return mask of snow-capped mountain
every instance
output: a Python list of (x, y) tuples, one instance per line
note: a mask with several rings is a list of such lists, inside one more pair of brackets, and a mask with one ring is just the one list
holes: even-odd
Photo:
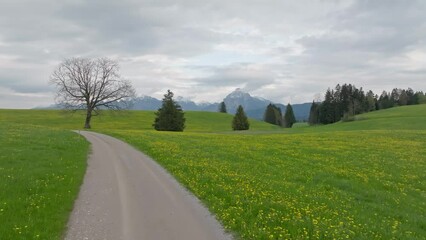
[[(263, 109), (263, 111), (264, 111), (266, 107), (271, 101), (263, 99), (257, 97), (253, 97), (248, 93), (242, 91), (241, 89), (237, 88), (236, 90), (232, 92), (224, 98), (224, 101), (226, 105), (228, 113), (234, 114), (235, 113), (238, 106), (241, 105), (244, 109), (246, 113), (247, 113), (253, 110)], [(255, 118), (262, 118), (263, 114), (262, 116), (258, 116)]]
[(142, 96), (144, 97), (139, 97), (134, 99), (132, 102), (132, 109), (139, 110), (156, 110), (160, 107), (162, 103), (161, 100), (148, 96)]
[[(190, 111), (217, 111), (218, 107), (218, 103), (202, 103), (198, 104), (188, 99), (186, 99), (182, 97), (176, 97), (176, 102), (181, 106), (183, 110)], [(144, 96), (142, 97), (138, 97), (133, 100), (132, 109), (137, 110), (156, 110), (161, 107), (162, 101), (158, 99), (148, 96)]]
[[(234, 114), (238, 106), (242, 105), (248, 117), (263, 120), (263, 115), (267, 105), (274, 102), (263, 98), (252, 96), (248, 93), (241, 90), (238, 88), (226, 96), (223, 101), (225, 102), (228, 114)], [(181, 97), (175, 97), (176, 101), (180, 104), (183, 110), (190, 111), (218, 111), (218, 103), (196, 103), (188, 99)], [(157, 110), (161, 105), (161, 100), (146, 96), (134, 100), (133, 109), (140, 110)], [(306, 103), (304, 104), (296, 104), (292, 105), (296, 119), (300, 121), (307, 120), (309, 116), (309, 112), (311, 103)], [(276, 103), (274, 104), (281, 109), (283, 114), (285, 112), (286, 106), (282, 104)]]

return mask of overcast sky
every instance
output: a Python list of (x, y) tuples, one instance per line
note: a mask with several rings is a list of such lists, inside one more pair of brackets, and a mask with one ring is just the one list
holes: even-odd
[(0, 0), (0, 108), (28, 108), (52, 104), (54, 100), (54, 88), (47, 83), (54, 68), (63, 60), (72, 57), (111, 57), (119, 62), (121, 75), (132, 82), (139, 96), (147, 95), (159, 98), (170, 88), (175, 94), (197, 101), (218, 102), (236, 88), (241, 88), (251, 94), (284, 104), (310, 102), (315, 96), (338, 83), (352, 83), (365, 89), (371, 89), (377, 93), (397, 87), (426, 91), (426, 0), (370, 0), (349, 1), (329, 0), (204, 0), (45, 0)]

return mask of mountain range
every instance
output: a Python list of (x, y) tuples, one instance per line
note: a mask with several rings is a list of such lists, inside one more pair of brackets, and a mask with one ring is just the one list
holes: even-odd
[[(252, 96), (248, 93), (243, 91), (240, 89), (236, 89), (225, 97), (223, 100), (226, 104), (227, 112), (230, 114), (235, 114), (236, 110), (239, 105), (242, 105), (248, 117), (260, 120), (263, 120), (263, 116), (267, 105), (271, 103), (274, 104), (281, 109), (282, 113), (284, 114), (286, 109), (286, 105), (275, 103), (269, 100), (263, 98)], [(196, 103), (190, 100), (185, 99), (182, 97), (178, 97), (174, 100), (186, 111), (205, 111), (216, 112), (219, 108), (219, 103)], [(156, 110), (161, 107), (163, 101), (149, 96), (141, 96), (143, 97), (138, 97), (132, 100), (132, 110)], [(304, 103), (302, 104), (296, 104), (292, 105), (295, 116), (297, 121), (308, 121), (311, 103)], [(52, 105), (48, 107), (39, 107), (39, 109), (59, 109), (59, 105)]]
[[(248, 117), (262, 120), (265, 109), (268, 104), (272, 103), (281, 109), (282, 113), (285, 113), (286, 107), (285, 105), (273, 102), (269, 100), (252, 96), (248, 93), (243, 91), (240, 89), (236, 89), (236, 90), (227, 95), (223, 100), (225, 102), (228, 114), (235, 114), (238, 105), (242, 105)], [(211, 111), (213, 112), (218, 111), (219, 103), (202, 103), (198, 104), (190, 100), (186, 100), (181, 97), (177, 97), (176, 100), (184, 111)], [(133, 105), (132, 109), (137, 110), (156, 110), (161, 107), (161, 100), (148, 96), (142, 96), (144, 97), (139, 97), (133, 100)], [(292, 105), (295, 116), (298, 121), (304, 121), (308, 120), (311, 103), (305, 103), (301, 104), (296, 104)]]

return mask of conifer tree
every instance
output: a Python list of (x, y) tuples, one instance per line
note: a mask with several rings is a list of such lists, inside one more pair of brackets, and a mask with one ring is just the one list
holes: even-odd
[(233, 130), (248, 130), (249, 128), (249, 122), (247, 117), (242, 106), (240, 104), (238, 107), (235, 115), (232, 122), (232, 126)]
[(219, 112), (223, 113), (227, 113), (226, 104), (222, 101), (219, 106)]
[(185, 127), (185, 122), (184, 113), (180, 105), (172, 99), (174, 95), (169, 89), (162, 100), (162, 107), (155, 113), (156, 117), (153, 126), (156, 130), (161, 131), (183, 131)]
[(379, 108), (381, 109), (385, 109), (390, 108), (394, 106), (394, 102), (391, 100), (390, 95), (385, 91), (383, 91), (378, 101), (379, 103)]
[(417, 94), (420, 92), (414, 93), (413, 89), (409, 88), (408, 88), (406, 92), (408, 97), (408, 100), (407, 105), (412, 105), (420, 103), (418, 102), (418, 98), (415, 96), (420, 94)]
[(276, 125), (281, 126), (283, 126), (283, 118), (282, 113), (280, 108), (275, 105), (272, 105), (274, 109), (275, 117), (276, 121)]
[(282, 118), (281, 109), (273, 104), (269, 104), (266, 108), (264, 114), (264, 121), (268, 123), (280, 126), (282, 125)]
[(284, 117), (284, 126), (287, 128), (291, 128), (296, 121), (293, 110), (291, 104), (288, 104), (286, 108), (286, 111)]
[(309, 120), (308, 120), (310, 125), (314, 125), (319, 123), (319, 104), (315, 103), (315, 101), (313, 101), (311, 106), (310, 111)]
[(334, 117), (335, 113), (333, 105), (333, 93), (329, 88), (326, 92), (324, 101), (322, 103), (320, 106), (319, 111), (319, 122), (323, 124), (328, 124), (333, 123), (335, 122)]
[(366, 96), (367, 105), (367, 109), (365, 110), (369, 111), (373, 111), (376, 110), (377, 100), (377, 98), (371, 90), (369, 91), (368, 92)]
[(274, 109), (272, 104), (270, 104), (266, 107), (264, 115), (264, 121), (271, 124), (276, 124), (276, 117)]
[(414, 98), (416, 99), (413, 100), (413, 104), (426, 104), (426, 93), (424, 93), (420, 91), (414, 94)]
[[(353, 120), (355, 115), (376, 110), (391, 108), (400, 105), (400, 106), (417, 104), (421, 103), (420, 100), (425, 95), (421, 92), (415, 92), (410, 88), (406, 89), (401, 89), (395, 88), (390, 92), (383, 91), (380, 97), (371, 91), (364, 92), (363, 88), (357, 88), (353, 85), (349, 84), (344, 84), (342, 85), (338, 84), (335, 88), (335, 90), (328, 89), (325, 94), (325, 100), (315, 106), (314, 103), (311, 108), (309, 123), (312, 124), (315, 122), (314, 107), (318, 107), (318, 122), (324, 124), (334, 123), (341, 120), (344, 121)], [(423, 102), (426, 102), (426, 98), (424, 98)]]
[(398, 100), (398, 104), (401, 106), (407, 105), (408, 103), (408, 96), (406, 90), (402, 90)]

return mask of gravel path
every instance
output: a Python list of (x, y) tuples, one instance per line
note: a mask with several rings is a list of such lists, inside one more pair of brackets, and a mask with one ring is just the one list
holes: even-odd
[(101, 134), (83, 131), (79, 131), (92, 145), (92, 153), (89, 158), (86, 175), (68, 225), (68, 229), (65, 239), (74, 240), (80, 239), (143, 240), (163, 240), (180, 239), (185, 240), (232, 239), (229, 235), (225, 234), (222, 227), (200, 203), (196, 198), (182, 187), (160, 166), (144, 154), (125, 143), (114, 138)]

